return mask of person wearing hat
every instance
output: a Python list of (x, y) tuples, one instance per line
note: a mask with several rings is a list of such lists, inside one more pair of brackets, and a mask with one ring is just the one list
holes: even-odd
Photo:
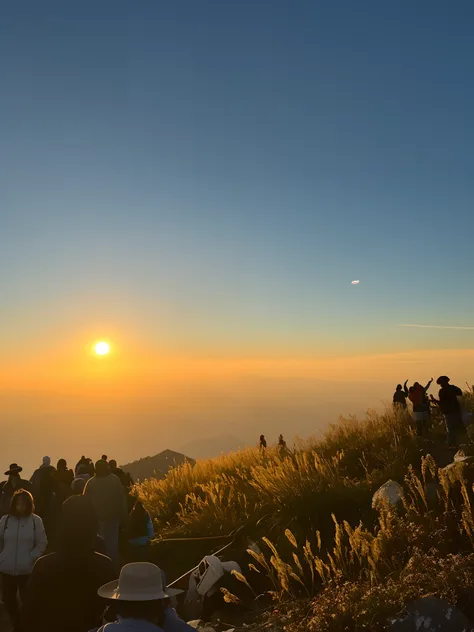
[(437, 404), (444, 416), (445, 420), (447, 435), (448, 447), (457, 447), (458, 443), (458, 435), (463, 435), (466, 442), (470, 442), (468, 435), (462, 420), (461, 406), (458, 397), (462, 397), (462, 390), (457, 386), (450, 384), (450, 378), (446, 376), (440, 376), (436, 383), (441, 386), (439, 393), (439, 398), (437, 401), (432, 395), (431, 400)]
[(5, 473), (9, 480), (0, 483), (0, 517), (9, 513), (11, 500), (16, 490), (23, 489), (31, 493), (33, 492), (32, 486), (30, 482), (25, 480), (20, 477), (20, 473), (24, 470), (22, 467), (15, 463), (13, 463)]
[(164, 574), (162, 570), (155, 565), (147, 562), (129, 563), (123, 567), (119, 579), (104, 585), (98, 591), (98, 595), (114, 604), (117, 620), (100, 628), (98, 632), (155, 632), (159, 631), (168, 632), (190, 632), (194, 629), (179, 618), (173, 608), (168, 607), (168, 599), (182, 593), (182, 590), (166, 588), (163, 581)]

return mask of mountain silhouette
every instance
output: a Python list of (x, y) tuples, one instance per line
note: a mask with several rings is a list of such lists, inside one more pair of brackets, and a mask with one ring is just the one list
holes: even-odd
[(142, 481), (148, 478), (154, 478), (161, 479), (165, 477), (169, 470), (182, 464), (188, 462), (194, 465), (195, 460), (177, 452), (167, 449), (158, 454), (140, 459), (131, 463), (122, 465), (121, 468), (130, 474), (135, 481)]

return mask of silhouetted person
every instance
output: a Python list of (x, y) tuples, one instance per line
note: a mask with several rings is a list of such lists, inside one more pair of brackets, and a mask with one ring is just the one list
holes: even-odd
[(260, 440), (259, 447), (262, 452), (265, 452), (267, 447), (267, 442), (264, 435), (262, 435), (264, 434), (260, 435)]
[(285, 440), (284, 439), (282, 434), (279, 435), (278, 444), (278, 448), (281, 456), (283, 456), (287, 451), (287, 445)]
[(120, 526), (127, 518), (126, 493), (117, 476), (111, 473), (107, 462), (100, 460), (96, 463), (96, 475), (87, 481), (84, 491), (84, 496), (89, 499), (93, 506), (99, 523), (99, 533), (104, 540), (107, 554), (112, 560), (117, 569), (119, 562), (119, 534)]
[(28, 584), (24, 612), (24, 632), (86, 632), (101, 625), (101, 618), (106, 604), (97, 594), (98, 587), (116, 578), (116, 572), (110, 559), (96, 551), (100, 545), (97, 535), (97, 521), (94, 510), (89, 501), (80, 495), (65, 501), (62, 511), (58, 539), (57, 551), (40, 559), (35, 566)]
[(101, 461), (102, 460), (107, 462), (108, 458), (108, 456), (106, 455), (102, 455), (101, 457)]
[(118, 477), (124, 488), (128, 490), (133, 486), (133, 480), (130, 474), (126, 472), (122, 469), (117, 466), (116, 460), (112, 459), (109, 463), (109, 468), (110, 472)]
[(462, 390), (458, 387), (449, 383), (450, 379), (446, 376), (440, 376), (436, 383), (442, 387), (439, 391), (438, 400), (431, 396), (432, 401), (436, 402), (444, 416), (445, 420), (447, 435), (448, 446), (452, 447), (456, 447), (458, 443), (457, 439), (459, 435), (463, 435), (467, 442), (470, 442), (467, 432), (463, 423), (461, 407), (459, 402), (458, 397), (462, 396)]
[(40, 517), (34, 514), (34, 503), (32, 494), (21, 488), (13, 494), (11, 502), (9, 513), (0, 520), (0, 546), (1, 550), (0, 563), (0, 572), (2, 576), (3, 602), (15, 631), (20, 630), (20, 607), (18, 597), (24, 605), (26, 586), (32, 572), (34, 563), (45, 551), (47, 544), (47, 539), (43, 523)]
[(95, 466), (92, 460), (93, 459), (87, 458), (86, 460), (87, 472), (91, 478), (92, 477), (95, 475)]
[(408, 380), (406, 380), (403, 386), (400, 384), (397, 385), (396, 390), (393, 396), (393, 404), (395, 407), (399, 407), (403, 409), (407, 408), (406, 398), (407, 399), (409, 393), (408, 391), (407, 384)]
[(72, 496), (83, 495), (84, 490), (86, 485), (86, 481), (85, 479), (80, 477), (76, 477), (71, 484), (71, 494)]
[(17, 490), (22, 489), (31, 493), (34, 491), (30, 482), (21, 478), (20, 474), (23, 470), (21, 466), (14, 463), (10, 465), (9, 470), (5, 472), (5, 476), (8, 476), (8, 480), (0, 483), (0, 517), (9, 513), (10, 509), (10, 506), (13, 495)]
[(74, 475), (72, 470), (68, 469), (66, 459), (59, 459), (56, 470), (53, 474), (53, 478), (55, 483), (55, 488), (56, 500), (59, 505), (62, 505), (65, 500), (71, 495), (71, 485), (74, 479)]
[(82, 466), (86, 466), (86, 468), (88, 464), (88, 460), (83, 454), (80, 459), (76, 465), (74, 473), (75, 473), (76, 477), (79, 471), (79, 470)]
[(51, 532), (55, 506), (55, 487), (54, 474), (56, 470), (51, 464), (51, 457), (45, 456), (41, 465), (33, 474), (30, 480), (33, 486), (33, 494), (38, 514), (43, 520), (48, 536)]
[(139, 499), (135, 499), (135, 502), (130, 512), (128, 517), (126, 533), (128, 542), (128, 561), (133, 562), (148, 561), (149, 553), (149, 545), (154, 535), (154, 530), (152, 521), (150, 515)]
[(418, 437), (423, 435), (430, 417), (429, 402), (426, 394), (431, 385), (433, 379), (432, 377), (425, 387), (424, 387), (416, 381), (409, 389), (408, 396), (413, 406), (413, 418), (416, 423), (417, 433)]

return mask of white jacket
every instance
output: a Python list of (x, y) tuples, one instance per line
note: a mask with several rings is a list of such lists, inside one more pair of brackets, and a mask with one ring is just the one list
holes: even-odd
[(37, 559), (43, 555), (47, 545), (47, 539), (43, 523), (40, 517), (34, 514), (27, 517), (18, 518), (13, 516), (3, 516), (0, 521), (0, 573), (14, 576), (31, 574), (33, 566)]

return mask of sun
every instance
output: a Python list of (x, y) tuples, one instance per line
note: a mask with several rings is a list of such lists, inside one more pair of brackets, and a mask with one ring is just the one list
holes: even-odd
[(96, 344), (94, 348), (97, 355), (102, 355), (100, 356), (106, 355), (110, 352), (110, 347), (108, 343), (104, 341), (101, 341)]

